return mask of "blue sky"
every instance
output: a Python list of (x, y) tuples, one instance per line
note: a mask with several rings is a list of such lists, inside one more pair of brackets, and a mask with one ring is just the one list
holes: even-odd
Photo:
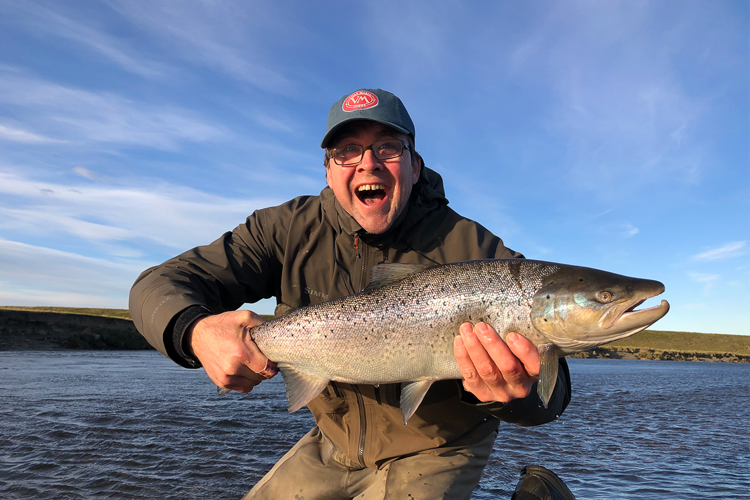
[[(42, 305), (126, 308), (129, 287), (141, 271), (195, 245), (210, 242), (242, 222), (254, 209), (275, 205), (300, 194), (317, 194), (325, 184), (320, 144), (329, 107), (345, 94), (367, 86), (390, 90), (403, 99), (417, 127), (416, 145), (428, 165), (443, 175), (451, 206), (501, 236), (507, 245), (531, 258), (586, 266), (662, 281), (673, 310), (654, 327), (667, 330), (750, 334), (750, 72), (748, 3), (740, 1), (463, 2), (447, 1), (308, 2), (270, 1), (0, 1), (0, 305)], [(271, 313), (274, 304), (265, 300), (253, 309)]]

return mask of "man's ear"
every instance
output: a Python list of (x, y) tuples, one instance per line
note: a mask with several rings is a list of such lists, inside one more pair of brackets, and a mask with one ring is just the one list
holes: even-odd
[(415, 150), (415, 154), (413, 155), (412, 164), (413, 173), (412, 174), (412, 185), (416, 184), (419, 179), (420, 175), (423, 165), (422, 157)]
[[(329, 188), (330, 186), (331, 188), (331, 183), (329, 178), (330, 172), (330, 166), (328, 165), (325, 166), (326, 176), (326, 182)], [(329, 161), (330, 163), (330, 160)]]

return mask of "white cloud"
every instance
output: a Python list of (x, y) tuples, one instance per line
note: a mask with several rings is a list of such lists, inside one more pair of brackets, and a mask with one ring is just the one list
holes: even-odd
[(148, 104), (131, 100), (110, 92), (93, 92), (51, 83), (14, 72), (0, 69), (0, 103), (22, 111), (19, 115), (38, 130), (45, 130), (45, 136), (71, 141), (86, 142), (100, 142), (126, 146), (141, 145), (166, 150), (174, 150), (186, 142), (195, 143), (226, 140), (234, 135), (224, 127), (207, 122), (188, 110), (181, 108)]
[(622, 227), (624, 236), (629, 237), (635, 236), (635, 235), (639, 233), (639, 229), (631, 224), (632, 223), (625, 223)]
[[(235, 4), (230, 8), (220, 3), (179, 1), (145, 2), (111, 1), (110, 6), (152, 36), (166, 40), (181, 57), (190, 62), (212, 68), (269, 92), (288, 95), (295, 91), (295, 84), (283, 74), (283, 66), (276, 63), (272, 57), (265, 58), (261, 55), (266, 51), (267, 41), (264, 36), (276, 19), (291, 22), (291, 17), (280, 12), (260, 16), (259, 12), (277, 9), (272, 3), (254, 2), (251, 9), (246, 10)], [(300, 26), (295, 35), (300, 38), (303, 30)], [(287, 24), (282, 29), (290, 29)]]
[(76, 167), (71, 170), (76, 174), (76, 175), (87, 178), (92, 180), (96, 180), (99, 176), (94, 172), (86, 168), (82, 167)]
[(710, 283), (715, 281), (719, 279), (721, 275), (702, 273), (692, 272), (688, 274), (696, 281), (702, 283)]
[(710, 295), (714, 284), (719, 280), (721, 276), (716, 274), (701, 273), (695, 272), (690, 272), (689, 275), (693, 280), (704, 285), (704, 295)]
[(21, 129), (0, 124), (0, 140), (22, 143), (31, 144), (56, 143), (60, 143), (64, 142), (40, 135)]
[(148, 266), (143, 262), (134, 262), (122, 264), (61, 251), (22, 243), (0, 238), (0, 303), (8, 305), (51, 305), (70, 306), (85, 305), (89, 307), (127, 307), (127, 296), (130, 288), (140, 272)]
[(269, 198), (233, 199), (212, 195), (190, 188), (165, 183), (147, 188), (83, 184), (64, 184), (32, 180), (16, 174), (0, 172), (0, 191), (6, 200), (13, 196), (13, 203), (0, 201), (0, 229), (11, 230), (28, 235), (67, 235), (93, 242), (118, 242), (148, 241), (171, 249), (182, 250), (212, 241), (223, 233), (241, 223), (255, 209), (278, 204), (284, 200)]
[[(36, 35), (48, 34), (73, 41), (95, 52), (129, 72), (145, 77), (157, 77), (163, 75), (165, 71), (164, 65), (151, 61), (141, 53), (136, 53), (124, 42), (107, 33), (107, 28), (91, 18), (87, 19), (75, 20), (61, 12), (44, 6), (36, 2), (19, 2), (13, 4), (13, 9), (6, 9), (6, 15), (13, 14), (16, 21), (28, 26), (30, 32)], [(80, 18), (82, 10), (78, 10), (76, 13)], [(62, 7), (53, 3), (56, 9)]]
[(740, 241), (728, 243), (720, 247), (697, 254), (692, 257), (692, 260), (697, 261), (711, 261), (731, 258), (739, 256), (744, 254), (747, 241)]

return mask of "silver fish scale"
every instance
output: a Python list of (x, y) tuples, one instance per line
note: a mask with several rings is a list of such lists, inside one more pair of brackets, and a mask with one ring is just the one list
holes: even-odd
[(262, 352), (271, 360), (291, 365), (297, 370), (329, 380), (350, 383), (384, 383), (433, 379), (462, 378), (453, 353), (453, 343), (462, 322), (487, 322), (504, 338), (508, 331), (517, 331), (536, 344), (543, 343), (531, 324), (530, 313), (534, 294), (541, 286), (543, 278), (558, 269), (556, 265), (520, 260), (488, 260), (450, 264), (427, 269), (384, 287), (301, 309), (252, 329), (252, 337)]

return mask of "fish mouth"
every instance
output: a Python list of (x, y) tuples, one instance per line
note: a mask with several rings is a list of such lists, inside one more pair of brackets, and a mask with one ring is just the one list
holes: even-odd
[(669, 303), (663, 299), (659, 305), (643, 309), (635, 309), (649, 299), (664, 292), (664, 288), (662, 284), (661, 290), (651, 294), (644, 298), (637, 298), (624, 306), (626, 307), (613, 310), (614, 315), (605, 315), (599, 325), (605, 329), (609, 329), (617, 325), (618, 330), (630, 331), (634, 329), (644, 329), (660, 319), (666, 315), (670, 308)]

